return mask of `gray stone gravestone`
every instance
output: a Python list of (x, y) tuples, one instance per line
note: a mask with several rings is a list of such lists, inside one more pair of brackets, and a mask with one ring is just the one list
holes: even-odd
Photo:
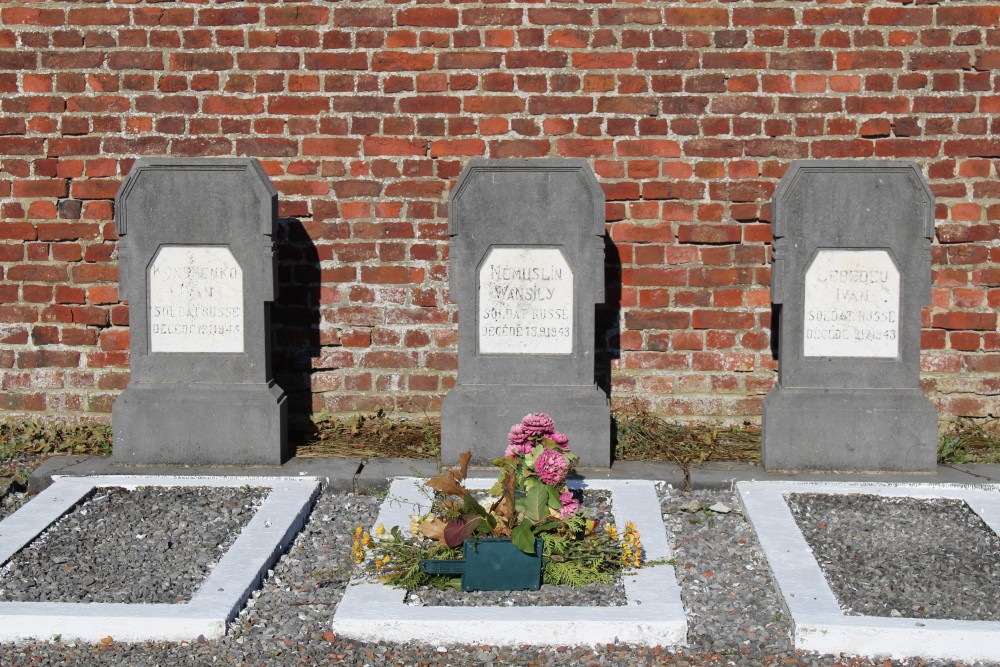
[(276, 292), (273, 245), (277, 216), (277, 194), (256, 159), (178, 159), (139, 159), (116, 195), (120, 287), (122, 296), (129, 301), (131, 379), (112, 407), (114, 460), (131, 464), (212, 464), (257, 465), (278, 464), (287, 457), (287, 400), (271, 375), (269, 309)]
[(581, 160), (472, 160), (460, 176), (449, 203), (450, 265), (450, 295), (459, 305), (458, 378), (442, 405), (442, 463), (453, 463), (463, 451), (472, 450), (474, 463), (486, 463), (504, 454), (508, 430), (528, 413), (546, 412), (554, 419), (557, 429), (569, 437), (571, 449), (579, 455), (581, 466), (610, 466), (610, 410), (606, 394), (595, 385), (594, 337), (596, 304), (604, 301), (604, 194), (586, 163)]
[(767, 470), (877, 471), (933, 471), (936, 457), (937, 415), (919, 385), (921, 306), (930, 302), (930, 246), (934, 231), (934, 198), (915, 164), (893, 161), (794, 161), (780, 183), (774, 196), (772, 301), (780, 306), (778, 337), (779, 382), (766, 397), (763, 409), (763, 462)]

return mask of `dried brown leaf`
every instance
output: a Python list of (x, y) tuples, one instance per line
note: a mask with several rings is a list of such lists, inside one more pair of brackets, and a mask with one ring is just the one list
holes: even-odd
[(427, 538), (437, 540), (446, 545), (444, 534), (447, 523), (438, 517), (434, 517), (433, 519), (420, 522), (417, 527), (418, 531)]
[(465, 489), (455, 477), (449, 472), (444, 472), (426, 481), (426, 485), (446, 495), (455, 495), (460, 497), (464, 497), (466, 493)]

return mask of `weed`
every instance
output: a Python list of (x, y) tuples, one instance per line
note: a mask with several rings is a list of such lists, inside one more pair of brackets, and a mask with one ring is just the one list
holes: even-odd
[(678, 423), (665, 420), (651, 413), (645, 405), (637, 400), (615, 409), (614, 416), (617, 427), (617, 443), (615, 458), (623, 460), (658, 460), (674, 461), (685, 473), (685, 486), (689, 488), (689, 468), (709, 460), (760, 461), (760, 430), (746, 422), (740, 427), (732, 426), (728, 427), (710, 423)]
[(440, 451), (440, 421), (426, 416), (421, 421), (405, 418), (395, 418), (380, 410), (375, 413), (350, 417), (338, 417), (325, 412), (317, 413), (309, 423), (297, 425), (293, 435), (297, 445), (296, 456), (303, 457), (333, 456), (354, 457), (371, 457), (436, 458)]
[(993, 417), (982, 419), (963, 417), (949, 424), (939, 435), (937, 456), (939, 463), (1000, 463), (1000, 418)]

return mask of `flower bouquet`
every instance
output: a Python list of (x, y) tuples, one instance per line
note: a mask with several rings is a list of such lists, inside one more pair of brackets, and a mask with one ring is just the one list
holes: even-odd
[[(471, 453), (463, 453), (457, 467), (450, 468), (424, 482), (434, 493), (429, 513), (412, 516), (408, 534), (396, 526), (388, 531), (378, 525), (372, 535), (360, 529), (355, 533), (354, 554), (357, 563), (364, 564), (366, 574), (387, 584), (409, 589), (421, 585), (456, 586), (462, 583), (451, 575), (463, 573), (463, 590), (485, 590), (478, 584), (470, 585), (468, 567), (479, 567), (479, 547), (495, 541), (506, 542), (529, 559), (534, 558), (541, 573), (536, 579), (551, 584), (584, 585), (597, 582), (612, 583), (624, 567), (639, 567), (643, 561), (639, 535), (630, 522), (620, 532), (615, 526), (587, 516), (581, 509), (582, 493), (569, 490), (566, 483), (579, 458), (570, 451), (568, 438), (557, 431), (551, 418), (544, 413), (530, 414), (510, 429), (505, 456), (493, 462), (501, 470), (497, 481), (485, 499), (464, 487)], [(513, 588), (538, 588), (538, 584), (528, 586), (514, 581)], [(502, 581), (491, 589), (511, 589)], [(507, 553), (502, 558), (518, 562)], [(512, 570), (524, 566), (514, 563)]]

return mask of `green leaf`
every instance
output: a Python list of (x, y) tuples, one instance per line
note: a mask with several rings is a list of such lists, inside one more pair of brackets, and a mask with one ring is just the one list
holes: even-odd
[(537, 523), (548, 516), (548, 486), (539, 484), (531, 487), (527, 492), (525, 500), (525, 516), (533, 522)]
[(543, 523), (538, 524), (534, 526), (533, 530), (536, 535), (544, 532), (554, 530), (558, 528), (562, 525), (562, 522), (555, 520), (550, 520)]
[(562, 504), (559, 498), (559, 493), (554, 487), (548, 486), (548, 507), (554, 510), (558, 511), (562, 509)]
[(515, 546), (523, 552), (531, 554), (535, 552), (535, 537), (530, 525), (526, 523), (519, 523), (511, 532), (511, 539)]

